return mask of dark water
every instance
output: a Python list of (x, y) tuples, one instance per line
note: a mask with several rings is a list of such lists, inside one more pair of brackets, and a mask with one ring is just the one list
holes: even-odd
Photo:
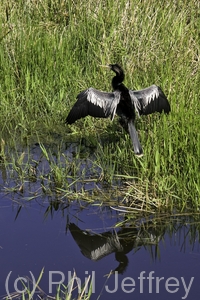
[[(23, 193), (17, 192), (5, 194), (5, 188), (0, 194), (0, 300), (7, 294), (18, 290), (19, 295), (23, 288), (19, 280), (19, 276), (23, 282), (29, 277), (32, 281), (37, 280), (42, 269), (44, 266), (44, 273), (39, 284), (40, 290), (35, 290), (34, 299), (55, 295), (58, 283), (62, 283), (67, 286), (75, 269), (78, 282), (82, 285), (90, 275), (93, 283), (92, 299), (97, 299), (100, 294), (100, 299), (186, 299), (197, 300), (200, 296), (200, 262), (199, 239), (200, 218), (198, 214), (191, 216), (157, 216), (153, 218), (126, 222), (126, 226), (117, 227), (114, 231), (115, 224), (125, 220), (126, 215), (112, 209), (108, 206), (96, 206), (85, 203), (80, 199), (68, 202), (62, 201), (58, 204), (58, 197), (54, 198), (42, 195), (40, 184), (34, 181), (24, 184), (25, 189)], [(15, 172), (9, 177), (5, 168), (1, 168), (1, 178), (0, 183), (1, 187), (20, 185)], [(41, 151), (37, 146), (32, 149), (33, 160), (39, 157), (43, 163), (41, 172), (48, 174), (49, 165), (41, 159)], [(36, 200), (22, 201), (23, 196), (27, 200), (30, 196)], [(93, 188), (93, 183), (88, 183), (88, 189)], [(77, 288), (72, 294), (77, 297)], [(84, 168), (90, 169), (86, 161)], [(73, 158), (69, 152), (69, 160)]]
[[(44, 216), (47, 205), (43, 204), (42, 206), (35, 202), (22, 208), (16, 220), (17, 206), (4, 196), (1, 200), (0, 219), (0, 264), (1, 268), (0, 287), (1, 299), (6, 293), (5, 283), (9, 273), (8, 288), (11, 294), (15, 289), (14, 284), (19, 276), (31, 276), (30, 271), (37, 280), (41, 269), (45, 267), (40, 286), (46, 293), (52, 296), (56, 290), (56, 282), (63, 281), (66, 286), (75, 269), (77, 275), (83, 283), (88, 274), (93, 277), (93, 294), (92, 299), (97, 299), (98, 294), (102, 294), (102, 299), (191, 299), (199, 299), (200, 291), (200, 260), (199, 243), (191, 235), (190, 226), (178, 225), (172, 232), (171, 238), (166, 225), (161, 239), (162, 230), (151, 229), (140, 231), (136, 227), (132, 232), (130, 228), (120, 229), (115, 232), (111, 229), (116, 221), (122, 220), (124, 216), (107, 208), (86, 207), (80, 211), (80, 204), (76, 203), (63, 210), (54, 211), (53, 215)], [(115, 239), (118, 233), (118, 242), (124, 245), (126, 254), (121, 259), (121, 269), (125, 272), (121, 274), (114, 274), (109, 277), (104, 276), (119, 266), (120, 262), (116, 260), (115, 253), (109, 254), (97, 261), (93, 261), (81, 253), (80, 245), (81, 243), (83, 253), (89, 255), (89, 250), (97, 241), (93, 236), (102, 238), (102, 236), (95, 236), (94, 233), (104, 233), (103, 241), (107, 242)], [(70, 230), (79, 234), (79, 247), (69, 230), (66, 230), (67, 224), (70, 224)], [(81, 230), (92, 229), (91, 235), (78, 230), (77, 225)], [(18, 282), (18, 289), (23, 289)], [(100, 239), (99, 246), (104, 243)], [(86, 239), (92, 237), (92, 242)], [(84, 247), (84, 235), (86, 243)], [(156, 247), (155, 238), (158, 242)], [(131, 240), (131, 236), (136, 238)]]

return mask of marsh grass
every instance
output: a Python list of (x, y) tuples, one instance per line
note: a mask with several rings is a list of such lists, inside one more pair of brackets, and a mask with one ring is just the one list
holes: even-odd
[[(144, 194), (147, 199), (157, 199), (159, 205), (182, 208), (193, 207), (197, 210), (199, 206), (200, 182), (200, 139), (199, 134), (200, 122), (199, 93), (199, 56), (200, 34), (199, 1), (171, 1), (164, 5), (153, 0), (146, 3), (135, 1), (102, 1), (97, 4), (94, 0), (84, 1), (17, 1), (3, 1), (0, 10), (0, 94), (1, 104), (0, 108), (1, 144), (1, 154), (2, 170), (11, 168), (18, 178), (17, 189), (20, 185), (23, 192), (24, 184), (29, 184), (31, 178), (39, 177), (43, 185), (42, 191), (46, 193), (52, 191), (52, 183), (55, 191), (65, 191), (65, 195), (69, 195), (69, 185), (81, 179), (83, 181), (88, 179), (87, 168), (93, 171), (91, 178), (95, 182), (100, 180), (112, 186), (114, 181), (121, 180), (132, 182), (132, 187), (122, 189), (134, 198), (137, 190)], [(131, 89), (139, 89), (154, 83), (160, 85), (168, 97), (171, 105), (171, 113), (167, 116), (154, 115), (138, 119), (137, 126), (145, 154), (141, 160), (134, 156), (130, 139), (119, 127), (116, 119), (111, 125), (109, 120), (94, 120), (88, 117), (69, 127), (64, 125), (64, 121), (79, 91), (91, 86), (103, 90), (109, 91), (112, 74), (100, 68), (99, 64), (112, 62), (122, 64), (126, 74), (125, 84)], [(31, 154), (28, 158), (18, 151), (16, 145), (29, 145), (37, 142), (46, 146), (40, 148), (49, 168), (48, 173), (43, 169), (35, 177), (34, 170), (39, 162), (38, 157), (33, 164)], [(71, 159), (58, 148), (56, 161), (52, 154), (56, 135), (58, 143), (78, 141), (80, 148)], [(84, 166), (84, 157), (92, 153), (89, 167)], [(71, 183), (67, 180), (71, 175)]]

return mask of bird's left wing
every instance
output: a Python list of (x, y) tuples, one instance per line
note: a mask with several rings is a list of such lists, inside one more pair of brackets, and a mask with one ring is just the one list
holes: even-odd
[(78, 119), (86, 117), (88, 115), (95, 117), (105, 118), (110, 117), (112, 121), (115, 115), (117, 106), (120, 100), (120, 92), (110, 92), (110, 93), (97, 90), (92, 87), (88, 89), (83, 91), (77, 96), (77, 100), (76, 102), (70, 111), (66, 119), (66, 123), (70, 124), (74, 123)]
[(170, 112), (170, 105), (167, 98), (159, 86), (153, 85), (151, 86), (141, 90), (135, 91), (129, 90), (129, 93), (132, 101), (134, 105), (135, 109), (139, 115), (147, 115), (156, 112), (160, 112), (160, 114), (163, 110), (166, 114)]

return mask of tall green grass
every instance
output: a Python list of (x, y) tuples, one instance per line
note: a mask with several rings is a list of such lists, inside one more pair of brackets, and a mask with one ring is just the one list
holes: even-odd
[[(6, 147), (10, 149), (10, 143), (14, 144), (50, 140), (53, 134), (59, 135), (62, 139), (70, 140), (73, 136), (77, 141), (83, 138), (97, 148), (95, 153), (96, 159), (95, 163), (101, 169), (106, 181), (111, 182), (115, 176), (137, 178), (142, 189), (148, 187), (156, 197), (161, 197), (165, 204), (170, 194), (172, 204), (199, 207), (200, 181), (200, 143), (199, 132), (200, 124), (199, 87), (200, 83), (199, 70), (200, 36), (199, 1), (168, 1), (164, 5), (154, 0), (148, 1), (102, 1), (98, 3), (93, 0), (71, 1), (60, 0), (54, 1), (2, 1), (0, 11), (0, 97), (1, 101), (0, 110), (1, 137), (5, 142)], [(145, 154), (140, 160), (134, 156), (130, 140), (118, 126), (116, 120), (112, 126), (109, 120), (95, 120), (86, 118), (69, 127), (64, 125), (64, 121), (79, 91), (91, 86), (108, 91), (112, 89), (110, 83), (113, 75), (98, 66), (103, 63), (120, 63), (126, 72), (125, 84), (132, 89), (139, 89), (154, 83), (161, 86), (169, 99), (172, 111), (169, 116), (155, 115), (140, 118), (136, 123)], [(110, 143), (101, 143), (106, 138)], [(60, 178), (60, 186), (64, 180)], [(57, 176), (60, 170), (56, 170)]]

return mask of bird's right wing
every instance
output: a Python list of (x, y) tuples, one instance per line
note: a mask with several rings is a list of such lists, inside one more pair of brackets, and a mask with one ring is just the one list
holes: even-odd
[(111, 120), (113, 120), (114, 116), (115, 115), (117, 106), (120, 100), (120, 92), (110, 92), (110, 93), (97, 90), (93, 88), (89, 88), (89, 89), (83, 91), (77, 96), (77, 100), (76, 102), (70, 111), (66, 119), (66, 123), (70, 124), (74, 123), (78, 119), (86, 117), (88, 115), (95, 117), (106, 118), (110, 116)]

